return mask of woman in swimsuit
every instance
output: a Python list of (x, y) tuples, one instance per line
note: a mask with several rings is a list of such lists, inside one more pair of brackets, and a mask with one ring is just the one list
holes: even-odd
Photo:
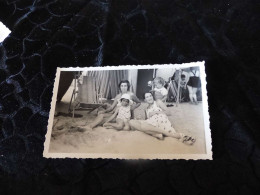
[(180, 140), (184, 143), (190, 145), (192, 145), (196, 140), (196, 139), (190, 136), (185, 135), (181, 133), (177, 133), (173, 127), (172, 127), (171, 123), (168, 118), (170, 114), (170, 112), (166, 106), (161, 100), (157, 100), (155, 101), (153, 96), (150, 92), (146, 92), (144, 96), (145, 100), (148, 104), (148, 106), (146, 109), (146, 120), (131, 120), (130, 119), (129, 124), (132, 130), (133, 129), (141, 131), (147, 134), (151, 135), (160, 139), (163, 139), (163, 136), (166, 136), (175, 138)]

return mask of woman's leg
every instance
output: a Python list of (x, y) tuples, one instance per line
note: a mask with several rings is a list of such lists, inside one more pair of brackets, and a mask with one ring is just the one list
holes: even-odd
[(111, 127), (116, 129), (117, 130), (122, 130), (124, 127), (124, 121), (120, 119), (116, 119), (116, 123), (108, 123), (107, 122), (106, 127), (111, 128)]
[(160, 129), (144, 121), (141, 122), (136, 120), (131, 120), (129, 123), (132, 128), (149, 134), (162, 134), (166, 136), (171, 137), (178, 139), (181, 138), (181, 134), (176, 132), (174, 129), (167, 131)]
[(111, 116), (111, 113), (107, 113), (103, 114), (99, 114), (94, 120), (95, 121), (93, 121), (89, 124), (84, 127), (86, 130), (91, 130), (97, 126), (102, 124), (103, 123), (105, 118), (107, 118)]
[(197, 94), (197, 88), (193, 87), (192, 89), (193, 97), (195, 104), (199, 104), (197, 102), (197, 97), (196, 92)]
[(130, 129), (135, 130), (139, 130), (141, 128), (140, 124), (141, 126), (140, 120), (131, 120), (129, 121)]
[(177, 133), (173, 128), (171, 130), (167, 131), (159, 129), (151, 125), (144, 121), (141, 122), (136, 120), (130, 120), (130, 122), (129, 123), (131, 128), (144, 132), (144, 133), (149, 134), (155, 137), (154, 135), (162, 134), (166, 136), (175, 138), (180, 140), (185, 144), (189, 145), (193, 145), (196, 140), (196, 139), (190, 136), (185, 135), (181, 133)]
[(141, 120), (131, 120), (129, 121), (130, 129), (134, 130), (138, 130), (143, 132), (147, 134), (152, 136), (161, 140), (163, 139), (163, 137), (162, 133), (160, 133), (149, 131), (142, 131), (141, 126), (141, 122), (144, 122), (144, 120), (140, 121)]
[(189, 93), (190, 102), (192, 103), (193, 101), (193, 91), (191, 86), (187, 85), (187, 86)]
[(160, 140), (163, 140), (164, 139), (163, 134), (158, 133), (146, 132), (142, 132), (144, 133), (154, 137)]
[(152, 125), (148, 124), (146, 121), (142, 120), (143, 121), (134, 120), (130, 120), (129, 123), (131, 128), (137, 130), (144, 132), (148, 132), (149, 134), (152, 133), (164, 133), (162, 132), (164, 131), (160, 130)]

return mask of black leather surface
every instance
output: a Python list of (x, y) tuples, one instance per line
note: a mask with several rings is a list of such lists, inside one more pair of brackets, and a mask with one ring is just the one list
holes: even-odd
[[(260, 194), (260, 130), (260, 123), (259, 34), (260, 5), (258, 0), (236, 1), (221, 0), (212, 2), (207, 1), (133, 0), (108, 1), (102, 0), (69, 0), (59, 1), (47, 0), (29, 1), (8, 0), (0, 2), (0, 20), (13, 32), (0, 46), (0, 194), (153, 194)], [(214, 161), (154, 160), (128, 161), (124, 160), (44, 159), (42, 155), (56, 67), (117, 65), (124, 64), (153, 64), (193, 62), (205, 60), (213, 152)]]

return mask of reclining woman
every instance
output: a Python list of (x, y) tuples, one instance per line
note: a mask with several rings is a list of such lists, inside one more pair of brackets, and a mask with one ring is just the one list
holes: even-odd
[(131, 100), (136, 103), (131, 105), (131, 109), (132, 111), (141, 105), (141, 103), (139, 99), (137, 98), (135, 94), (129, 91), (130, 87), (130, 82), (127, 80), (122, 80), (118, 85), (120, 93), (114, 98), (114, 101), (112, 105), (105, 110), (104, 111), (100, 111), (98, 112), (98, 116), (89, 124), (85, 126), (84, 125), (84, 130), (91, 130), (97, 126), (99, 125), (103, 125), (104, 123), (108, 121), (108, 120), (114, 113), (117, 107), (121, 106), (121, 99), (122, 95), (127, 94), (129, 95)]
[(196, 140), (196, 139), (190, 136), (185, 135), (181, 133), (177, 133), (173, 127), (172, 127), (171, 123), (168, 118), (170, 114), (170, 112), (164, 103), (160, 100), (159, 99), (155, 101), (153, 95), (149, 92), (148, 92), (144, 94), (145, 101), (148, 103), (148, 107), (146, 109), (146, 120), (130, 120), (129, 123), (130, 127), (134, 130), (138, 130), (158, 138), (158, 135), (161, 135), (161, 139), (163, 139), (163, 136), (172, 137), (178, 139), (182, 142), (188, 145), (192, 145)]

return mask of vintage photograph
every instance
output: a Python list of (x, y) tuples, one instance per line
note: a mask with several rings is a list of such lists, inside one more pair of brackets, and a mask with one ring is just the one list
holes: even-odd
[(67, 68), (58, 68), (55, 81), (44, 150), (43, 157), (52, 158), (108, 158), (131, 159), (212, 159), (211, 142), (211, 135), (209, 127), (209, 119), (206, 86), (206, 77), (204, 67), (204, 62), (197, 62), (188, 64), (150, 65), (105, 67)]

